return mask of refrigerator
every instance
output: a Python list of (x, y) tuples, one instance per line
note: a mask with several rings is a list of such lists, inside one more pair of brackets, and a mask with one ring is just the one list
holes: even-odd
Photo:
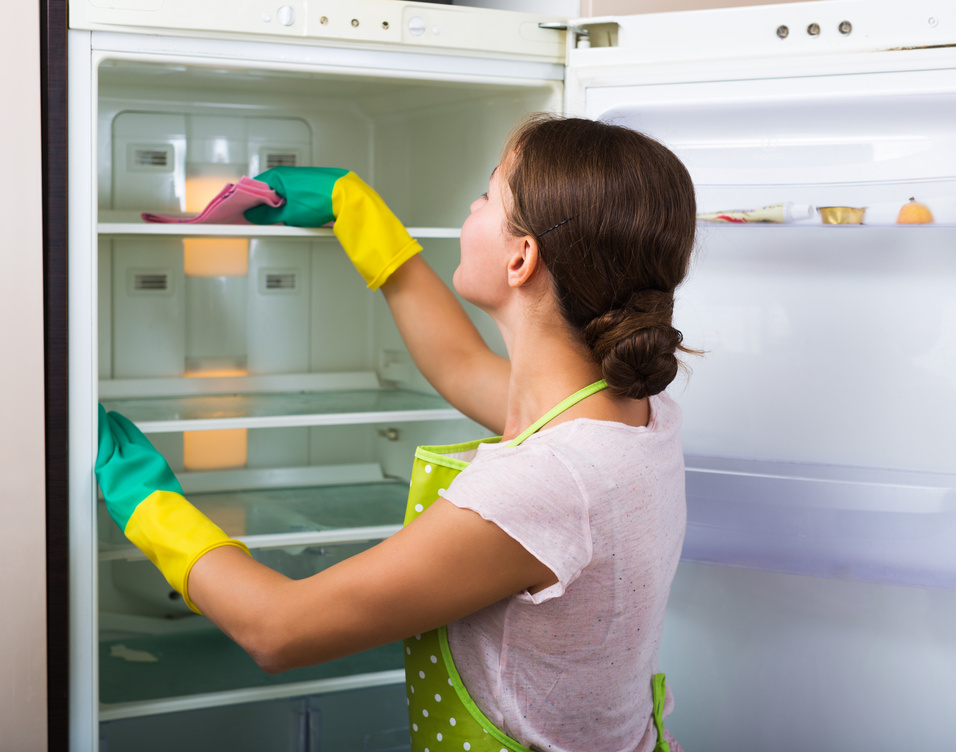
[[(895, 749), (906, 745), (944, 746), (956, 738), (948, 707), (956, 682), (956, 458), (956, 15), (945, 3), (844, 0), (584, 19), (393, 0), (188, 3), (184, 0), (75, 0), (69, 6), (68, 75), (69, 747), (73, 750), (408, 750), (401, 648), (390, 645), (317, 667), (268, 676), (203, 618), (192, 613), (106, 515), (93, 478), (98, 401), (132, 419), (167, 457), (189, 498), (266, 563), (293, 577), (306, 577), (390, 535), (400, 526), (414, 446), (463, 440), (487, 433), (444, 402), (415, 369), (380, 296), (367, 292), (328, 228), (145, 223), (142, 212), (196, 213), (226, 184), (281, 164), (351, 168), (375, 188), (424, 247), (424, 257), (449, 282), (458, 260), (458, 228), (496, 165), (509, 128), (527, 112), (550, 111), (626, 124), (660, 139), (680, 156), (694, 177), (700, 211), (726, 212), (782, 203), (865, 209), (862, 224), (826, 224), (821, 213), (782, 224), (701, 222), (692, 273), (679, 292), (675, 320), (688, 346), (705, 351), (668, 390), (683, 408), (689, 528), (668, 611), (660, 662), (678, 701), (668, 725), (686, 749)], [(913, 197), (932, 211), (930, 224), (897, 224), (897, 213)], [(493, 348), (505, 351), (492, 321), (468, 309)]]

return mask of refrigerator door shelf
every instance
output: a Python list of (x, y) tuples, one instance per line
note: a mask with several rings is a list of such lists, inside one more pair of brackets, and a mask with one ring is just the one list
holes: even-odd
[(956, 590), (956, 560), (952, 545), (956, 531), (956, 475), (889, 470), (689, 456), (687, 462), (688, 524), (683, 553), (683, 560), (822, 577)]

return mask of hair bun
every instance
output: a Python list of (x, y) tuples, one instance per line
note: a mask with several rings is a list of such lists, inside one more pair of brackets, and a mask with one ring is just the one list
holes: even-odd
[(621, 396), (639, 399), (661, 393), (676, 376), (679, 366), (676, 353), (682, 342), (682, 334), (671, 325), (674, 304), (673, 293), (658, 290), (645, 289), (634, 293), (624, 306), (605, 312), (586, 325), (583, 330), (584, 340), (601, 366), (611, 392)]

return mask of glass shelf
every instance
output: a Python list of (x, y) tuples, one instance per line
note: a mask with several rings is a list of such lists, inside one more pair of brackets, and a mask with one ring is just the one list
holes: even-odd
[(302, 488), (259, 489), (250, 491), (206, 493), (190, 496), (192, 501), (231, 535), (252, 536), (277, 534), (298, 530), (327, 530), (365, 527), (380, 524), (402, 525), (409, 486), (403, 481), (385, 481), (378, 483)]
[(295, 669), (279, 674), (267, 674), (232, 640), (216, 629), (203, 628), (192, 632), (113, 639), (100, 642), (99, 663), (101, 715), (102, 720), (165, 712), (173, 709), (165, 702), (188, 697), (188, 707), (194, 708), (233, 704), (258, 697), (267, 698), (297, 696), (360, 686), (401, 682), (403, 663), (401, 643), (393, 643), (315, 666)]
[[(291, 488), (276, 488), (198, 493), (187, 493), (190, 501), (232, 537), (238, 537), (252, 549), (332, 545), (384, 539), (400, 529), (403, 521), (408, 489), (407, 482), (387, 480), (382, 482)], [(145, 558), (138, 550), (127, 542), (117, 526), (108, 526), (111, 539), (101, 544), (99, 556), (100, 561)]]
[(698, 221), (698, 229), (711, 228), (782, 228), (789, 230), (854, 230), (897, 230), (903, 232), (907, 232), (920, 228), (935, 228), (943, 230), (951, 230), (956, 229), (956, 224), (950, 223), (901, 224), (878, 224), (874, 223), (852, 224), (825, 224), (818, 222), (803, 222), (783, 223), (761, 222), (720, 222)]
[(145, 433), (155, 433), (242, 428), (259, 428), (448, 420), (462, 418), (461, 414), (438, 396), (404, 390), (374, 390), (370, 389), (268, 394), (232, 394), (120, 399), (103, 399), (103, 405), (109, 411), (118, 411), (134, 422)]
[[(195, 237), (237, 237), (262, 238), (335, 239), (332, 227), (307, 228), (278, 225), (231, 224), (227, 225), (179, 223), (156, 223), (143, 221), (138, 211), (99, 211), (97, 230), (100, 236), (119, 237), (154, 236)], [(460, 238), (460, 227), (416, 227), (410, 226), (406, 228), (413, 238)]]

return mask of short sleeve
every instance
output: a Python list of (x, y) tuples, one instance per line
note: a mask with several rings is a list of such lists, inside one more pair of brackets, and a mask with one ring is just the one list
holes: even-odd
[(517, 597), (539, 603), (561, 596), (592, 559), (592, 545), (588, 503), (574, 474), (549, 445), (525, 444), (518, 447), (495, 447), (477, 457), (450, 485), (441, 495), (456, 506), (474, 511), (506, 532), (557, 576), (558, 583), (535, 594), (524, 593)]

